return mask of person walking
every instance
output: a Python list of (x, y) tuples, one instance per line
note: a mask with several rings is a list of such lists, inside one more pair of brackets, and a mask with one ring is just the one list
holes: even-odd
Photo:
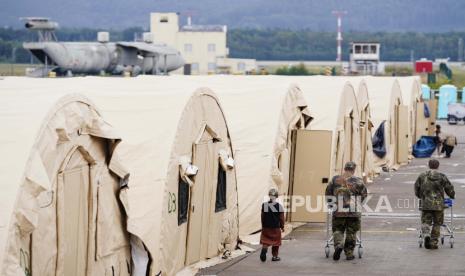
[(273, 188), (269, 190), (269, 195), (270, 201), (262, 203), (261, 216), (261, 221), (262, 227), (260, 239), (260, 243), (262, 244), (262, 247), (260, 255), (260, 260), (265, 263), (268, 247), (272, 246), (272, 261), (280, 261), (279, 252), (279, 248), (281, 245), (281, 238), (282, 240), (281, 232), (284, 232), (284, 209), (282, 205), (277, 201), (278, 195), (278, 191)]
[(422, 232), (424, 235), (424, 244), (426, 249), (438, 249), (438, 239), (440, 235), (440, 228), (444, 222), (444, 194), (447, 194), (451, 199), (455, 199), (455, 194), (454, 187), (448, 179), (446, 175), (438, 171), (440, 163), (435, 158), (428, 161), (429, 170), (420, 174), (415, 183), (414, 188), (415, 196), (420, 199), (421, 220), (422, 226)]
[(457, 145), (457, 140), (455, 136), (451, 134), (446, 134), (444, 137), (442, 149), (441, 153), (445, 153), (445, 158), (450, 158), (455, 146)]
[[(356, 167), (355, 163), (351, 161), (345, 164), (343, 174), (335, 176), (327, 187), (325, 193), (328, 202), (333, 202), (333, 207), (332, 228), (335, 251), (333, 255), (333, 260), (338, 261), (343, 250), (344, 250), (347, 260), (352, 260), (355, 258), (353, 252), (356, 244), (357, 234), (361, 226), (361, 206), (358, 205), (364, 201), (367, 196), (367, 190), (362, 179), (358, 177), (354, 176)], [(338, 210), (339, 206), (343, 206), (343, 210)], [(345, 243), (344, 240), (344, 233), (345, 235)]]

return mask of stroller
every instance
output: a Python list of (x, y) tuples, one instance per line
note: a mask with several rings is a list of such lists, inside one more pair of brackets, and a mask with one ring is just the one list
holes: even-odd
[[(329, 258), (332, 245), (333, 247), (334, 245), (334, 237), (332, 231), (332, 214), (333, 210), (330, 208), (328, 208), (326, 226), (326, 239), (325, 252), (326, 258)], [(362, 237), (362, 228), (360, 225), (360, 229), (357, 235), (356, 242), (356, 246), (359, 259), (360, 257), (361, 259), (363, 254)]]
[[(453, 206), (454, 202), (453, 199), (447, 198), (445, 199), (444, 200), (444, 206), (445, 208), (450, 210), (450, 217), (448, 218), (445, 216), (443, 225), (441, 225), (440, 238), (441, 244), (444, 245), (446, 237), (447, 239), (448, 237), (449, 241), (450, 248), (454, 248), (454, 228), (455, 230), (453, 223)], [(423, 247), (424, 233), (422, 232), (422, 228), (420, 224), (419, 231), (418, 239), (419, 247), (421, 248)]]

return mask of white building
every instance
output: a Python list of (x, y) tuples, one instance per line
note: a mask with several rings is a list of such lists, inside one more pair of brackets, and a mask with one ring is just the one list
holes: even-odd
[(227, 47), (227, 26), (223, 25), (192, 25), (189, 17), (186, 25), (180, 26), (178, 13), (151, 13), (151, 21), (150, 30), (155, 40), (166, 43), (178, 49), (186, 62), (184, 73), (199, 74), (228, 73), (233, 74), (244, 74), (256, 69), (256, 61), (249, 59), (232, 59), (228, 58), (229, 50)]
[(380, 43), (372, 42), (351, 42), (349, 70), (351, 74), (371, 75), (375, 75), (384, 73), (384, 64), (380, 62)]

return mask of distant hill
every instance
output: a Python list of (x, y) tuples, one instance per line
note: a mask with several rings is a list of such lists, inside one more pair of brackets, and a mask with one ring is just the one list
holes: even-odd
[(335, 29), (335, 18), (330, 14), (333, 9), (347, 10), (349, 14), (344, 20), (344, 26), (346, 30), (375, 32), (380, 31), (400, 31), (443, 32), (465, 30), (465, 1), (455, 0), (299, 0), (145, 0), (19, 0), (13, 1), (1, 0), (0, 9), (0, 26), (22, 27), (18, 18), (28, 16), (40, 16), (51, 17), (65, 27), (77, 27), (122, 29), (129, 27), (142, 27), (148, 29), (150, 12), (161, 11), (192, 12), (194, 24), (225, 24), (232, 28), (262, 28), (307, 29), (315, 31), (331, 31)]

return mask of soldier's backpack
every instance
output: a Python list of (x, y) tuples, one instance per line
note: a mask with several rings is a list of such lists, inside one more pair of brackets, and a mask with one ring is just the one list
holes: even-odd
[(447, 136), (445, 143), (448, 146), (455, 146), (456, 142), (456, 138), (453, 136)]

